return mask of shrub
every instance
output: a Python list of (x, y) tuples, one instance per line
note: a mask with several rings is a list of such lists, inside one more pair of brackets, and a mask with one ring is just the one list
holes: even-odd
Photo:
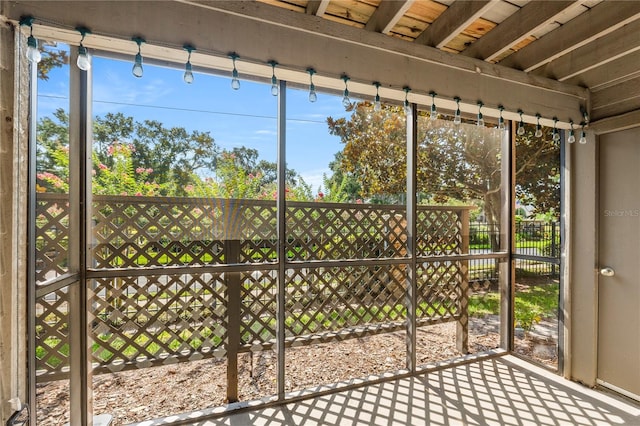
[(540, 248), (540, 250), (543, 256), (553, 257), (557, 257), (559, 256), (560, 248), (560, 242), (557, 240), (554, 245), (553, 243), (552, 245), (552, 241), (545, 241)]
[(470, 229), (469, 241), (471, 245), (489, 246), (490, 242), (489, 234), (486, 227), (473, 226)]

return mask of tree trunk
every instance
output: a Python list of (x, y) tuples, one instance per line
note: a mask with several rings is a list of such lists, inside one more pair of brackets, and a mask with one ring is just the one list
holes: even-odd
[[(489, 234), (491, 252), (496, 252), (500, 250), (500, 236), (501, 232), (500, 228), (501, 218), (501, 214), (500, 191), (486, 193), (484, 198), (485, 204), (485, 213)], [(493, 276), (498, 277), (499, 275), (499, 262), (495, 261)]]

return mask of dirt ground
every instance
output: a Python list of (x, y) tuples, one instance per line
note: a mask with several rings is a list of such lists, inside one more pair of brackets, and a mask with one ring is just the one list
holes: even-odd
[[(98, 375), (93, 378), (94, 414), (110, 413), (113, 417), (113, 425), (121, 425), (169, 415), (222, 405), (226, 397), (226, 360), (209, 359), (165, 366)], [(404, 332), (394, 332), (350, 340), (286, 349), (286, 392), (388, 372), (404, 368), (406, 345)], [(276, 357), (273, 350), (238, 356), (238, 387), (240, 400), (258, 399), (276, 393)], [(449, 359), (461, 355), (456, 351), (455, 338), (456, 323), (445, 323), (419, 329), (417, 351), (418, 365)], [(39, 426), (62, 425), (68, 421), (69, 401), (68, 381), (58, 381), (37, 385), (37, 413)], [(516, 352), (554, 368), (557, 364), (555, 342), (540, 335), (516, 335)], [(475, 353), (498, 347), (499, 337), (496, 319), (486, 318), (471, 319), (469, 335), (469, 352)]]

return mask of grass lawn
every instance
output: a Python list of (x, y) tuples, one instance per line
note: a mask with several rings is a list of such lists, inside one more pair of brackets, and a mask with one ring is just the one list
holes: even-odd
[[(557, 315), (559, 292), (559, 284), (556, 282), (535, 285), (528, 284), (517, 284), (515, 296), (515, 305), (514, 309), (515, 321), (515, 326), (520, 327), (526, 331), (531, 330), (537, 323), (546, 318), (552, 318)], [(498, 315), (500, 310), (500, 296), (498, 292), (488, 292), (486, 293), (477, 293), (471, 296), (469, 306), (469, 313), (471, 316), (494, 315)]]

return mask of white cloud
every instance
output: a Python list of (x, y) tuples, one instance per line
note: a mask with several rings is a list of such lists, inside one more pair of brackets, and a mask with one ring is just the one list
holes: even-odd
[(330, 175), (332, 171), (328, 168), (319, 169), (311, 170), (304, 172), (299, 173), (306, 183), (310, 185), (313, 193), (315, 194), (319, 187), (323, 185), (323, 175), (325, 174)]
[(258, 130), (254, 132), (254, 134), (259, 135), (277, 135), (277, 133), (276, 131), (264, 129), (265, 130)]

